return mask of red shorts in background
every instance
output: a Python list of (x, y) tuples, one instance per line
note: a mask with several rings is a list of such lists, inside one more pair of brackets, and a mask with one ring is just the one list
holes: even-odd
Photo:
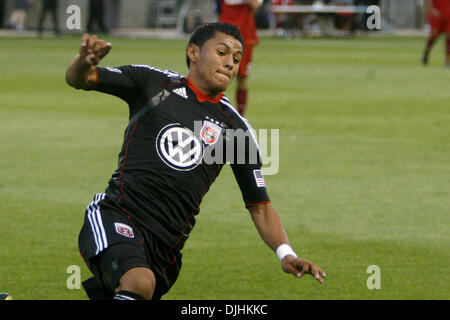
[(439, 12), (439, 16), (435, 16), (430, 11), (428, 14), (428, 18), (430, 26), (433, 32), (439, 33), (450, 33), (450, 0), (432, 0), (432, 6)]
[(450, 16), (441, 14), (437, 17), (431, 13), (429, 13), (428, 16), (428, 20), (431, 28), (438, 33), (450, 33)]

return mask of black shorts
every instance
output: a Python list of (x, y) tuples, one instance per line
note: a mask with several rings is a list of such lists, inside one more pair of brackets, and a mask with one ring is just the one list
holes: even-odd
[(181, 252), (173, 251), (150, 232), (141, 228), (131, 217), (119, 209), (103, 194), (97, 194), (94, 199), (86, 208), (84, 224), (80, 232), (78, 241), (80, 253), (90, 270), (96, 278), (106, 297), (113, 297), (121, 277), (130, 269), (140, 267), (146, 267), (152, 270), (156, 279), (156, 285), (153, 299), (160, 299), (162, 295), (168, 292), (178, 277), (181, 267)]

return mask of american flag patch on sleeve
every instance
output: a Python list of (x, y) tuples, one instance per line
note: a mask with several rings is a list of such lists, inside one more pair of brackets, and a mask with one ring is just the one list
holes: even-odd
[(255, 170), (253, 171), (254, 175), (256, 184), (258, 187), (266, 187), (265, 181), (264, 178), (262, 171), (263, 170)]

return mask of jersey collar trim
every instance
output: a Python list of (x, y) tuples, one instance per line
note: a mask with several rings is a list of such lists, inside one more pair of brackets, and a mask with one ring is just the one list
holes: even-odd
[(220, 93), (218, 97), (216, 98), (214, 98), (202, 92), (194, 86), (188, 77), (186, 77), (187, 83), (190, 88), (195, 94), (199, 102), (204, 102), (206, 101), (217, 104), (221, 100), (224, 95), (224, 93)]

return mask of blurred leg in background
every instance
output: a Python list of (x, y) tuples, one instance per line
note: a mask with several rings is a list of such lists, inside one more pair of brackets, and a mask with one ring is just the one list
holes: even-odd
[(43, 32), (43, 25), (45, 18), (46, 14), (49, 13), (51, 14), (53, 24), (55, 35), (59, 37), (60, 35), (60, 31), (59, 27), (57, 14), (58, 12), (58, 5), (57, 0), (42, 0), (41, 7), (38, 24), (38, 36), (42, 36)]
[(0, 0), (0, 28), (3, 28), (4, 26), (4, 21), (5, 5), (5, 0)]
[[(108, 33), (109, 29), (105, 26), (104, 19), (104, 8), (105, 8), (103, 0), (90, 0), (89, 5), (89, 13), (88, 24), (87, 29), (88, 33), (96, 33), (97, 31), (104, 33)], [(97, 29), (95, 26), (99, 27)]]
[(15, 28), (18, 32), (22, 32), (24, 30), (25, 26), (25, 21), (29, 3), (27, 0), (15, 0), (14, 3), (14, 8), (11, 14), (9, 21), (9, 25), (11, 28)]

